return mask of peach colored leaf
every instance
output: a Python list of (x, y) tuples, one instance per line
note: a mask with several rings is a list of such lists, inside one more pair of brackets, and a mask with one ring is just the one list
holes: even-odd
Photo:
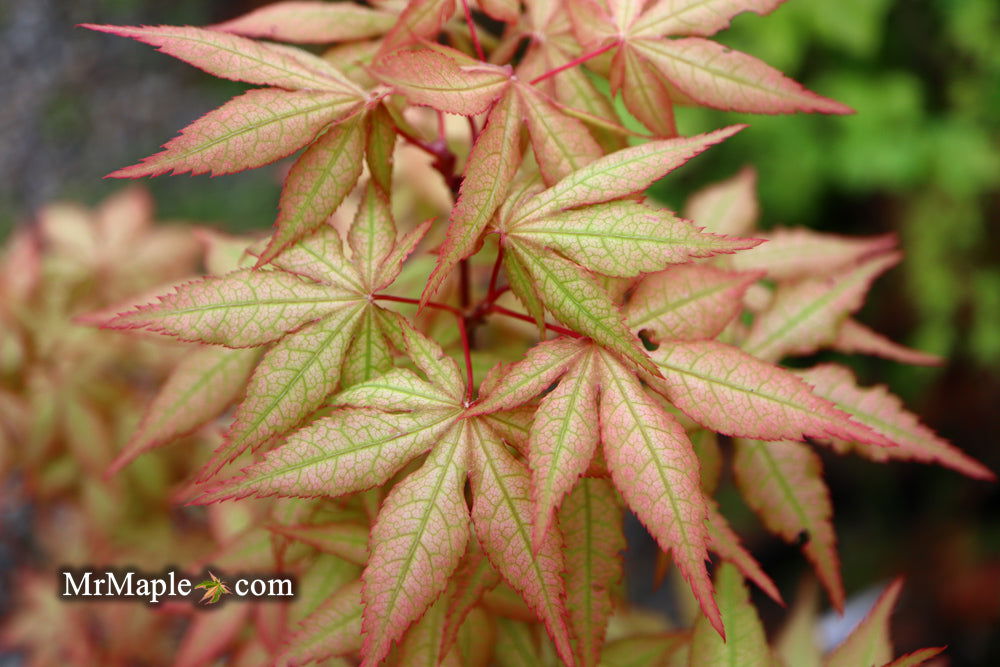
[(755, 358), (737, 348), (714, 341), (676, 342), (662, 345), (651, 355), (662, 371), (664, 379), (656, 385), (673, 404), (698, 423), (724, 434), (765, 440), (802, 439), (807, 436), (857, 439), (883, 446), (890, 445), (885, 438), (859, 423), (853, 422), (830, 402), (814, 394), (808, 385), (791, 372)]
[(884, 667), (915, 667), (925, 664), (933, 658), (943, 653), (946, 647), (929, 647), (914, 651), (898, 658), (886, 664)]
[(344, 361), (341, 384), (345, 388), (374, 378), (390, 370), (393, 365), (392, 354), (375, 308), (365, 308), (349, 350)]
[(785, 605), (782, 597), (777, 587), (773, 581), (762, 569), (759, 563), (754, 558), (742, 545), (740, 539), (720, 512), (714, 500), (707, 499), (708, 511), (707, 529), (709, 540), (709, 550), (715, 553), (725, 560), (735, 565), (744, 577), (752, 581), (778, 604)]
[(594, 417), (597, 412), (597, 360), (591, 351), (580, 357), (560, 381), (556, 388), (543, 398), (536, 412), (530, 434), (528, 463), (532, 479), (533, 521), (532, 544), (541, 544), (565, 495), (571, 491), (590, 464), (599, 441), (599, 427)]
[(464, 667), (457, 651), (442, 651), (442, 635), (447, 617), (447, 597), (443, 596), (428, 608), (419, 620), (410, 627), (399, 647), (399, 664), (417, 667)]
[(393, 368), (383, 375), (355, 385), (338, 394), (331, 399), (331, 404), (358, 407), (368, 407), (385, 411), (410, 411), (426, 409), (439, 409), (458, 406), (454, 397), (449, 393), (423, 380), (410, 370), (403, 368)]
[(814, 278), (779, 286), (769, 308), (757, 316), (742, 346), (748, 352), (756, 357), (769, 361), (777, 361), (786, 356), (810, 354), (830, 344), (835, 340), (839, 326), (849, 315), (860, 308), (873, 281), (882, 273), (897, 263), (901, 257), (897, 252), (874, 257), (847, 270), (822, 278)]
[(783, 665), (792, 665), (804, 667), (820, 667), (822, 663), (822, 653), (819, 634), (819, 586), (816, 580), (810, 577), (803, 580), (797, 590), (794, 604), (787, 618), (773, 642), (774, 652)]
[(735, 445), (733, 468), (738, 487), (747, 504), (756, 512), (768, 529), (790, 543), (800, 542), (807, 558), (811, 561), (835, 608), (842, 611), (844, 601), (844, 593), (832, 522), (832, 507), (829, 492), (823, 480), (821, 460), (807, 444), (790, 441), (766, 442), (737, 439)]
[(754, 249), (726, 258), (727, 265), (738, 270), (765, 270), (769, 278), (777, 280), (792, 280), (830, 275), (849, 267), (870, 255), (891, 250), (896, 244), (896, 235), (889, 234), (866, 238), (848, 237), (794, 228), (782, 228), (760, 235), (768, 241)]
[(670, 553), (704, 612), (721, 636), (724, 632), (705, 563), (708, 559), (706, 530), (707, 506), (700, 487), (698, 462), (684, 429), (649, 396), (631, 372), (605, 355), (602, 364), (602, 392), (600, 402), (600, 422), (603, 450), (614, 483), (630, 507), (664, 551)]
[(724, 562), (718, 566), (715, 576), (715, 583), (720, 610), (726, 629), (725, 640), (714, 631), (707, 618), (700, 616), (694, 625), (690, 650), (690, 665), (738, 665), (742, 667), (770, 667), (773, 663), (763, 626), (755, 608), (750, 601), (748, 588), (734, 565)]
[(629, 32), (632, 37), (656, 37), (680, 35), (687, 35), (707, 37), (728, 27), (732, 18), (743, 12), (753, 12), (759, 15), (764, 15), (772, 11), (785, 0), (661, 0), (652, 4), (632, 26)]
[(523, 202), (512, 214), (512, 223), (522, 222), (554, 213), (563, 209), (608, 201), (643, 191), (655, 181), (715, 144), (722, 141), (743, 129), (744, 125), (736, 125), (712, 132), (691, 137), (660, 140), (621, 150), (601, 158), (570, 174), (553, 186)]
[(517, 21), (520, 15), (520, 0), (478, 0), (483, 11), (492, 18), (502, 22), (513, 23)]
[(365, 140), (365, 124), (363, 115), (357, 114), (327, 131), (309, 147), (293, 165), (284, 183), (279, 204), (279, 212), (272, 237), (257, 263), (258, 268), (271, 261), (285, 248), (323, 226), (328, 219), (354, 187), (361, 173)]
[[(759, 206), (756, 194), (757, 174), (752, 167), (746, 166), (729, 179), (709, 186), (698, 191), (688, 199), (683, 215), (712, 232), (730, 235), (743, 235), (753, 231), (759, 216)], [(755, 253), (762, 253), (758, 248)]]
[(437, 36), (442, 27), (455, 12), (455, 0), (410, 0), (390, 31), (385, 37), (376, 55), (376, 59), (406, 46), (416, 43), (423, 39), (431, 40)]
[(363, 665), (377, 665), (388, 653), (390, 648), (444, 591), (465, 550), (469, 535), (469, 515), (464, 494), (470, 433), (467, 423), (457, 424), (442, 436), (420, 469), (395, 486), (384, 501), (377, 520), (372, 529), (371, 556), (362, 577), (365, 609), (363, 615)]
[(516, 224), (508, 228), (509, 237), (521, 238), (542, 246), (555, 249), (573, 261), (591, 270), (605, 275), (625, 277), (662, 270), (671, 264), (754, 247), (759, 244), (758, 240), (725, 237), (704, 233), (689, 221), (677, 217), (663, 209), (654, 209), (635, 202), (615, 201), (570, 210)]
[(938, 356), (903, 346), (885, 337), (853, 319), (845, 319), (837, 331), (836, 337), (831, 344), (831, 348), (841, 352), (850, 353), (859, 353), (877, 356), (908, 364), (928, 366), (937, 366), (943, 364), (943, 359)]
[(275, 524), (267, 527), (273, 532), (291, 539), (303, 542), (325, 553), (333, 554), (353, 564), (363, 566), (367, 563), (369, 530), (365, 525), (344, 522), (340, 523), (289, 525)]
[[(895, 459), (938, 463), (975, 479), (994, 480), (996, 475), (984, 466), (938, 436), (904, 408), (900, 399), (890, 393), (883, 384), (861, 389), (849, 369), (833, 364), (823, 364), (798, 374), (814, 387), (816, 394), (832, 402), (855, 420), (888, 439), (895, 447), (879, 447), (859, 446), (859, 453), (876, 461)], [(853, 442), (851, 437), (841, 439)]]
[(890, 634), (890, 619), (903, 585), (902, 579), (896, 579), (884, 590), (869, 613), (844, 641), (826, 657), (825, 667), (856, 667), (864, 665), (884, 665), (892, 660), (893, 652)]
[(569, 666), (575, 663), (566, 617), (564, 584), (562, 580), (563, 558), (560, 537), (551, 530), (541, 544), (531, 545), (531, 525), (530, 476), (524, 465), (516, 460), (485, 424), (472, 420), (470, 424), (475, 442), (471, 444), (471, 476), (473, 496), (472, 517), (475, 532), (489, 560), (510, 586), (514, 588), (544, 624), (557, 649), (560, 658)]
[(621, 81), (619, 86), (626, 108), (656, 136), (668, 138), (678, 136), (673, 108), (674, 104), (664, 83), (654, 69), (638, 55), (634, 49), (625, 43), (616, 51), (615, 64), (621, 70)]
[(529, 404), (514, 409), (497, 412), (486, 415), (484, 419), (503, 440), (519, 451), (522, 455), (527, 456), (530, 431), (537, 405)]
[(372, 179), (384, 192), (388, 193), (392, 191), (392, 175), (394, 152), (397, 139), (396, 127), (391, 114), (384, 105), (377, 105), (369, 114), (369, 124), (366, 148), (366, 159)]
[(375, 37), (384, 34), (395, 24), (396, 18), (393, 14), (346, 2), (335, 3), (293, 0), (268, 5), (228, 21), (211, 26), (211, 29), (251, 37), (298, 43), (317, 43), (322, 44)]
[(608, 619), (612, 611), (612, 590), (622, 576), (622, 562), (620, 554), (626, 547), (623, 531), (622, 510), (613, 488), (607, 480), (582, 478), (566, 499), (559, 511), (559, 525), (564, 537), (566, 568), (567, 606), (578, 659), (583, 667), (597, 666), (604, 640)]
[(349, 655), (360, 649), (362, 640), (361, 631), (361, 582), (357, 581), (344, 587), (326, 601), (316, 610), (301, 622), (299, 629), (289, 635), (276, 660), (276, 665), (303, 665), (335, 656)]
[(404, 262), (420, 243), (433, 224), (433, 218), (418, 225), (400, 238), (384, 260), (378, 272), (373, 285), (373, 291), (377, 291), (393, 283), (400, 274)]
[(259, 356), (258, 350), (252, 349), (235, 350), (215, 347), (202, 347), (192, 351), (177, 365), (147, 409), (137, 429), (108, 470), (108, 474), (113, 474), (127, 465), (139, 455), (154, 448), (167, 444), (177, 438), (193, 431), (217, 416), (242, 393)]
[(602, 157), (603, 151), (581, 122), (560, 112), (555, 106), (533, 87), (525, 84), (515, 85), (515, 90), (520, 100), (536, 160), (546, 185), (551, 186), (571, 173)]
[(116, 26), (84, 24), (85, 28), (129, 38), (157, 47), (161, 51), (195, 66), (217, 77), (259, 85), (274, 86), (291, 90), (318, 90), (334, 91), (360, 102), (365, 94), (323, 59), (299, 49), (261, 42), (217, 31), (187, 26)]
[(484, 593), (494, 588), (500, 582), (500, 576), (490, 564), (475, 540), (469, 543), (466, 555), (453, 577), (454, 584), (452, 592), (448, 597), (447, 616), (441, 634), (441, 653), (447, 654), (456, 641), (461, 627), (472, 610), (480, 601)]
[(207, 504), (228, 499), (275, 496), (296, 497), (337, 496), (374, 487), (384, 482), (407, 462), (430, 448), (451, 425), (458, 414), (458, 410), (428, 410), (417, 413), (385, 414), (369, 409), (345, 409), (317, 420), (288, 436), (283, 445), (267, 453), (262, 461), (245, 469), (242, 475), (225, 481), (194, 500), (194, 504)]
[(221, 609), (209, 614), (195, 614), (187, 628), (173, 658), (173, 664), (177, 667), (197, 667), (201, 665), (211, 664), (229, 649), (237, 638), (248, 618), (251, 608), (247, 605), (224, 605)]
[(718, 109), (756, 113), (770, 113), (818, 112), (834, 114), (852, 113), (851, 109), (835, 101), (813, 93), (756, 58), (705, 39), (692, 37), (674, 40), (635, 39), (630, 42), (652, 66), (685, 95), (699, 104)]
[(517, 95), (507, 94), (502, 97), (490, 114), (483, 130), (471, 150), (457, 201), (450, 215), (450, 223), (438, 255), (438, 261), (423, 292), (422, 299), (424, 303), (432, 297), (457, 263), (474, 251), (485, 228), (506, 196), (521, 160), (520, 138), (522, 121)]
[(512, 293), (519, 300), (536, 324), (538, 338), (543, 341), (547, 336), (545, 321), (545, 308), (532, 276), (523, 262), (515, 252), (506, 252), (503, 258), (503, 268)]
[(285, 271), (299, 275), (317, 282), (330, 284), (345, 290), (361, 294), (364, 290), (361, 277), (355, 266), (348, 261), (344, 253), (340, 235), (336, 228), (329, 224), (322, 224), (320, 228), (300, 241), (289, 247), (273, 260), (272, 265)]
[(269, 440), (292, 429), (322, 405), (338, 384), (343, 360), (364, 306), (359, 303), (340, 310), (282, 339), (266, 353), (251, 377), (246, 397), (239, 407), (223, 444), (213, 456), (213, 462), (217, 464), (212, 473), (248, 449), (255, 451)]
[(441, 111), (469, 116), (476, 115), (484, 111), (504, 92), (510, 81), (509, 74), (499, 67), (485, 64), (472, 66), (464, 65), (438, 51), (427, 48), (413, 51), (399, 51), (377, 61), (372, 71), (381, 81), (407, 97), (410, 103), (434, 108)]
[(621, 41), (621, 36), (624, 31), (617, 25), (607, 3), (602, 0), (568, 0), (565, 5), (573, 26), (573, 30), (578, 41), (586, 49), (595, 49), (610, 43), (617, 43)]
[(272, 88), (249, 90), (206, 114), (183, 129), (177, 137), (164, 144), (163, 151), (109, 174), (112, 178), (134, 178), (182, 173), (222, 175), (259, 167), (285, 157), (307, 144), (326, 126), (343, 118), (357, 106), (359, 100), (340, 92), (310, 91), (284, 91)]
[(398, 325), (404, 344), (403, 349), (419, 370), (423, 372), (429, 382), (450, 395), (458, 402), (463, 399), (465, 380), (454, 359), (444, 353), (441, 346), (414, 328), (408, 321), (397, 314), (393, 313), (394, 318)]
[(621, 313), (593, 275), (577, 265), (538, 246), (519, 240), (511, 239), (507, 250), (524, 264), (536, 287), (546, 307), (561, 322), (626, 359), (636, 367), (657, 376), (658, 372), (637, 339), (624, 324)]
[(742, 297), (748, 287), (762, 277), (762, 273), (743, 273), (727, 271), (703, 264), (687, 264), (668, 268), (664, 271), (643, 277), (636, 287), (624, 310), (626, 321), (629, 327), (636, 331), (648, 331), (655, 342), (670, 340), (693, 340), (714, 338), (742, 312)]
[(340, 309), (357, 299), (356, 295), (332, 286), (315, 283), (285, 272), (240, 270), (221, 277), (208, 277), (178, 286), (173, 292), (159, 297), (159, 303), (141, 305), (110, 320), (103, 326), (115, 329), (144, 329), (186, 340), (226, 345), (230, 347), (252, 347), (273, 341), (311, 321)]
[(367, 287), (373, 288), (378, 277), (383, 263), (396, 244), (396, 226), (392, 216), (388, 195), (371, 179), (366, 185), (357, 213), (348, 233), (348, 241), (351, 248), (353, 261), (360, 271)]

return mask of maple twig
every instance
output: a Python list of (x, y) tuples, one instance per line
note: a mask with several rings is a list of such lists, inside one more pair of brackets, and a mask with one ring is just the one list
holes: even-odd
[[(493, 312), (501, 314), (524, 321), (534, 323), (535, 319), (529, 315), (517, 312), (495, 304), (493, 304), (487, 312)], [(581, 338), (582, 336), (578, 333), (569, 329), (556, 325), (544, 322), (544, 326), (551, 331), (574, 338)]]
[(598, 56), (606, 52), (618, 44), (616, 42), (612, 42), (596, 50), (580, 56), (565, 64), (548, 71), (540, 75), (529, 82), (531, 86), (544, 80)]
[(462, 0), (465, 17), (466, 22), (468, 26), (473, 44), (478, 57), (482, 61), (487, 60), (478, 37), (475, 25), (468, 2), (468, 0)]
[(395, 131), (408, 142), (435, 157), (440, 158), (440, 151), (435, 147), (420, 139), (413, 136), (403, 129), (397, 126)]
[[(420, 305), (420, 300), (406, 297), (402, 297), (386, 294), (376, 294), (371, 297), (376, 300), (390, 301), (415, 305)], [(447, 311), (459, 317), (463, 316), (462, 311), (450, 305), (433, 301), (429, 301), (423, 306)]]

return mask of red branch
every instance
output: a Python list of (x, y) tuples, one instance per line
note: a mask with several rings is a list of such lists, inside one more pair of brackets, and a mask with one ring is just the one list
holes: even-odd
[[(415, 299), (385, 294), (375, 294), (372, 298), (376, 300), (390, 301), (415, 305), (420, 305), (420, 299)], [(430, 301), (423, 305), (426, 307), (433, 308), (447, 311), (458, 317), (463, 317), (464, 315), (461, 310), (452, 306), (438, 302)]]
[[(494, 304), (489, 309), (487, 312), (494, 312), (524, 321), (534, 323), (535, 319), (528, 315), (507, 309), (507, 308)], [(550, 324), (546, 322), (544, 325), (548, 330), (573, 338), (583, 338), (580, 334), (569, 329), (556, 325)]]
[(594, 51), (583, 55), (563, 65), (548, 71), (542, 74), (529, 82), (532, 85), (536, 84), (561, 72), (576, 66), (591, 59), (601, 55), (617, 45), (617, 42), (612, 42)]
[(487, 60), (478, 37), (477, 32), (469, 6), (468, 0), (462, 0), (462, 1), (466, 22), (470, 31), (472, 41), (478, 57), (482, 61)]

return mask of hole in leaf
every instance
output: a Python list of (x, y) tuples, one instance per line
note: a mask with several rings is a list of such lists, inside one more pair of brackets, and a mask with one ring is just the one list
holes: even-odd
[(652, 339), (653, 333), (650, 329), (643, 329), (638, 332), (638, 336), (644, 347), (647, 351), (656, 351), (660, 345)]
[(803, 547), (809, 543), (811, 538), (810, 534), (807, 530), (803, 530), (798, 533), (795, 539), (795, 543), (797, 547)]

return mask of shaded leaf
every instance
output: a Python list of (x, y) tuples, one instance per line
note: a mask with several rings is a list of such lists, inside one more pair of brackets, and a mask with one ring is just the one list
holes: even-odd
[(715, 582), (720, 611), (727, 631), (724, 641), (703, 615), (695, 624), (691, 641), (690, 665), (730, 665), (770, 667), (772, 660), (762, 624), (755, 608), (751, 603), (746, 585), (735, 566), (724, 562), (717, 567)]

